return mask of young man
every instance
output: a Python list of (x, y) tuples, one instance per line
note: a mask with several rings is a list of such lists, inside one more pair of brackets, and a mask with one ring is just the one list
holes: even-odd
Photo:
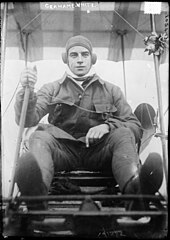
[[(141, 124), (133, 113), (131, 108), (125, 99), (119, 87), (103, 80), (94, 72), (92, 67), (95, 63), (97, 58), (93, 51), (91, 41), (81, 35), (70, 38), (66, 44), (66, 51), (62, 56), (63, 60), (68, 66), (68, 70), (61, 79), (44, 85), (37, 93), (33, 92), (37, 79), (36, 71), (28, 68), (24, 70), (21, 76), (21, 82), (23, 89), (18, 92), (15, 106), (16, 120), (18, 125), (20, 116), (24, 94), (24, 87), (29, 84), (31, 91), (26, 118), (25, 127), (31, 127), (37, 125), (43, 116), (49, 114), (48, 119), (49, 123), (44, 127), (38, 128), (31, 136), (29, 140), (29, 151), (21, 156), (18, 162), (16, 173), (16, 181), (22, 195), (43, 195), (47, 194), (55, 171), (88, 170), (100, 171), (112, 173), (122, 193), (155, 193), (159, 188), (162, 182), (162, 176), (158, 170), (162, 161), (156, 153), (154, 159), (156, 166), (156, 170), (152, 169), (151, 158), (147, 159), (143, 167), (140, 166), (139, 157), (137, 153), (137, 146), (142, 136), (142, 131)], [(160, 178), (156, 185), (150, 184), (151, 173), (152, 171), (152, 178)], [(146, 169), (148, 171), (145, 177)]]

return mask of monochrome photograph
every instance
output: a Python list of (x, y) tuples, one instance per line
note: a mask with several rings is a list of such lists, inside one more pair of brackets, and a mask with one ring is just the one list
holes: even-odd
[(80, 2), (1, 2), (1, 204), (1, 234), (4, 238), (13, 237), (25, 238), (34, 237), (112, 238), (165, 239), (168, 233), (168, 147), (169, 101), (169, 2), (104, 2), (82, 1)]

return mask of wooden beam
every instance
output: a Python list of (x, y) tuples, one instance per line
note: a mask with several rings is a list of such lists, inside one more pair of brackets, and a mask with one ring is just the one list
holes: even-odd
[(76, 7), (74, 8), (74, 12), (73, 27), (73, 32), (74, 36), (76, 35), (80, 35), (81, 29), (81, 6), (80, 2), (76, 2), (75, 5), (76, 3)]

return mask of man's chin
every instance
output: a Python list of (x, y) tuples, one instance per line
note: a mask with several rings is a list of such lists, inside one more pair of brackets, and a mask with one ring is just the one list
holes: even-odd
[(78, 74), (80, 75), (77, 74), (78, 77), (82, 77), (86, 75), (84, 74), (80, 74), (82, 75)]
[(86, 75), (86, 73), (75, 73), (75, 75), (79, 76), (77, 77), (82, 77)]
[(88, 72), (89, 71), (83, 71), (83, 69), (80, 69), (74, 72), (76, 73), (73, 73), (79, 77), (82, 77), (86, 75)]

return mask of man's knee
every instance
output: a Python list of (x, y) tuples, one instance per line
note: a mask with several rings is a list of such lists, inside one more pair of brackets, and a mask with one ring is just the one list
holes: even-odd
[(46, 145), (51, 145), (54, 141), (54, 140), (53, 136), (48, 133), (49, 132), (41, 131), (34, 131), (36, 132), (32, 133), (29, 139), (29, 145), (35, 145), (35, 143), (38, 148), (38, 146), (40, 147)]
[(22, 194), (26, 194), (32, 191), (34, 187), (34, 185), (38, 184), (38, 187), (42, 182), (42, 174), (39, 166), (34, 155), (31, 153), (28, 152), (23, 154), (22, 155), (18, 160), (15, 173), (15, 180)]
[(109, 137), (110, 144), (111, 143), (115, 144), (114, 143), (122, 142), (122, 140), (126, 140), (127, 138), (127, 142), (130, 138), (131, 139), (135, 141), (135, 137), (131, 130), (130, 129), (125, 127), (120, 127), (122, 128), (117, 128), (110, 132)]
[(129, 135), (133, 135), (132, 131), (128, 128), (124, 127), (119, 127), (121, 128), (117, 128), (111, 133), (115, 135), (115, 134), (120, 137), (129, 136)]

